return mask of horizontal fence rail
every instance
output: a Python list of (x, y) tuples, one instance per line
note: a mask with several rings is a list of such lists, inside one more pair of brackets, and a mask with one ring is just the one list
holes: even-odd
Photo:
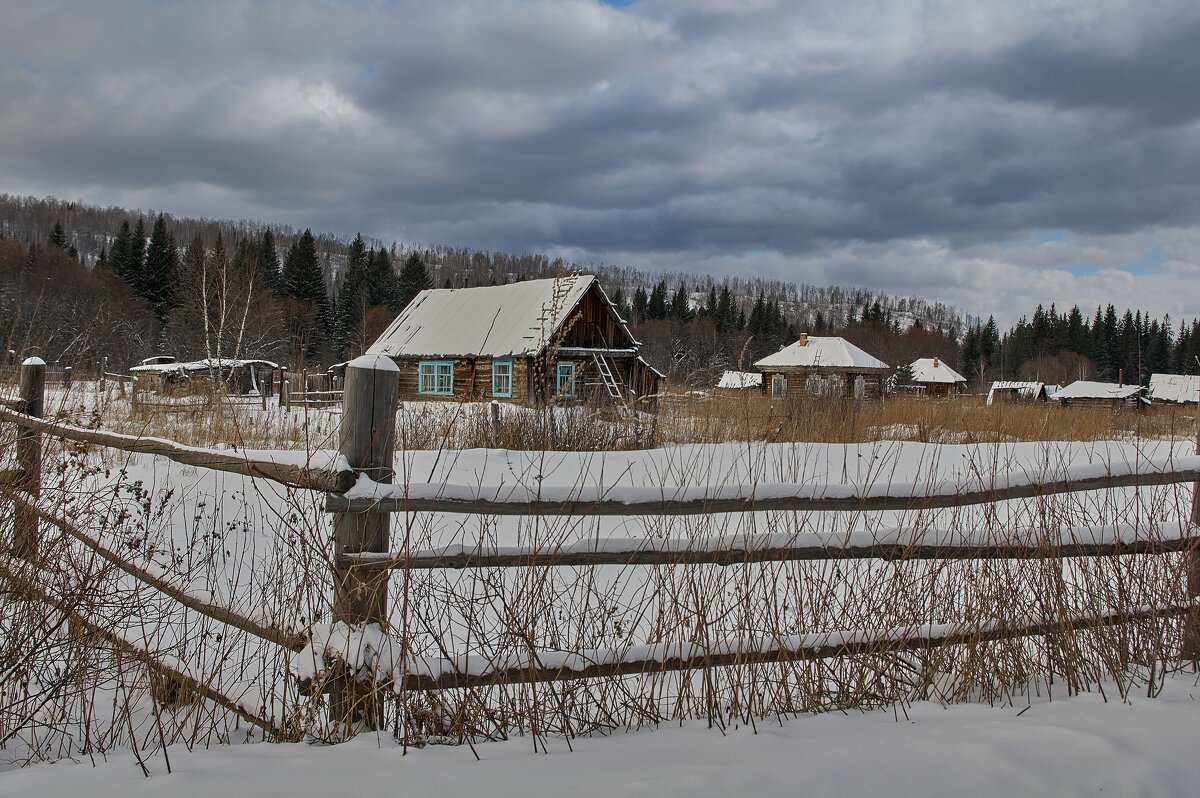
[[(187, 446), (162, 438), (146, 437), (89, 429), (33, 417), (0, 407), (0, 421), (10, 422), (32, 431), (79, 443), (95, 444), (124, 451), (162, 456), (181, 464), (255, 477), (261, 477), (293, 488), (329, 491), (345, 491), (355, 484), (356, 474), (347, 464), (339, 468), (336, 453), (321, 451), (311, 453), (309, 463), (293, 463), (267, 459), (261, 451), (257, 456), (246, 453), (232, 453)], [(323, 465), (311, 464), (312, 460), (328, 462)]]
[(449, 486), (441, 483), (373, 484), (348, 495), (329, 494), (326, 499), (327, 512), (433, 512), (509, 516), (514, 515), (623, 516), (646, 515), (696, 515), (774, 511), (809, 512), (832, 511), (905, 511), (948, 508), (1087, 491), (1137, 487), (1154, 487), (1200, 480), (1200, 457), (1179, 458), (1168, 470), (1146, 470), (1146, 464), (1140, 464), (1142, 471), (1099, 473), (1060, 479), (1015, 481), (984, 487), (952, 485), (937, 491), (922, 491), (923, 484), (894, 484), (857, 494), (853, 485), (747, 485), (718, 491), (713, 497), (703, 495), (705, 489), (680, 487), (595, 489)]
[[(1117, 626), (1149, 620), (1163, 620), (1193, 614), (1199, 605), (1191, 603), (1139, 608), (1087, 617), (1026, 618), (1023, 623), (984, 622), (970, 625), (936, 624), (887, 630), (826, 632), (764, 641), (734, 640), (707, 645), (685, 642), (632, 647), (624, 651), (604, 650), (577, 652), (532, 650), (518, 663), (494, 663), (483, 655), (473, 655), (465, 662), (479, 661), (478, 670), (447, 660), (413, 658), (400, 669), (392, 688), (422, 691), (488, 687), (498, 685), (644, 675), (665, 672), (870, 655), (877, 656)], [(338, 652), (332, 647), (324, 655), (337, 660)], [(312, 690), (312, 685), (302, 685), (302, 690)], [(376, 675), (387, 681), (388, 673)]]
[(968, 543), (930, 543), (880, 540), (869, 543), (818, 542), (779, 544), (718, 540), (705, 547), (704, 541), (647, 539), (588, 541), (557, 547), (475, 547), (458, 545), (403, 554), (351, 553), (341, 555), (336, 562), (342, 567), (357, 566), (372, 569), (415, 570), (610, 565), (670, 566), (696, 564), (727, 566), (766, 562), (873, 559), (892, 561), (958, 559), (969, 560), (998, 559), (1048, 559), (1172, 553), (1186, 551), (1195, 544), (1195, 538), (1185, 537), (1121, 537), (1105, 540), (1073, 540), (1061, 543), (1041, 542), (1026, 544)]

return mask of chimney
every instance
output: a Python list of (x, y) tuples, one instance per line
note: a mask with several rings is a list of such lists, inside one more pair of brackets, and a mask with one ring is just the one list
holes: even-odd
[(933, 368), (938, 368), (939, 362), (937, 357), (935, 356), (933, 359)]
[(799, 338), (798, 345), (802, 347), (806, 346), (808, 337), (807, 333), (801, 333)]
[(1120, 369), (1119, 372), (1118, 381), (1119, 387), (1123, 387), (1123, 369)]

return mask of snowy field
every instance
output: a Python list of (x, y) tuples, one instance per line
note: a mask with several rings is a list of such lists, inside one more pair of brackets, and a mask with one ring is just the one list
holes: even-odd
[[(295, 694), (295, 677), (317, 670), (312, 648), (297, 656), (167, 602), (121, 574), (76, 557), (77, 574), (98, 584), (97, 619), (279, 722), (300, 717), (308, 743), (241, 745), (247, 728), (224, 716), (156, 703), (136, 677), (129, 687), (102, 662), (78, 700), (43, 712), (44, 731), (0, 744), (0, 794), (334, 795), (424, 789), (442, 794), (707, 795), (937, 795), (1195, 795), (1200, 779), (1200, 695), (1195, 674), (1161, 673), (1177, 646), (1178, 622), (1169, 615), (1108, 631), (1088, 630), (945, 648), (905, 659), (885, 652), (834, 658), (792, 669), (776, 663), (677, 673), (667, 671), (571, 682), (564, 695), (527, 685), (445, 692), (439, 718), (418, 720), (408, 693), (389, 697), (389, 723), (419, 743), (475, 742), (402, 749), (390, 732), (323, 746), (318, 707)], [(1090, 616), (1131, 607), (1180, 605), (1183, 595), (1182, 554), (1068, 559), (882, 562), (875, 560), (672, 565), (453, 569), (393, 576), (389, 598), (393, 640), (404, 636), (406, 655), (385, 668), (399, 674), (528, 661), (535, 648), (544, 662), (582, 651), (623, 661), (652, 645), (721, 647), (723, 641), (767, 642), (864, 631)], [(911, 496), (984, 490), (1023, 482), (1198, 467), (1193, 441), (1128, 438), (1074, 442), (695, 443), (625, 451), (525, 451), (501, 448), (401, 450), (396, 457), (397, 487), (361, 482), (352, 495), (633, 500), (723, 496)], [(323, 495), (145, 456), (49, 444), (42, 502), (86, 527), (105, 545), (191, 592), (290, 631), (329, 632), (331, 526)], [(389, 552), (431, 556), (458, 553), (715, 550), (771, 544), (1035, 545), (1172, 540), (1186, 534), (1192, 487), (1182, 484), (1065, 494), (955, 508), (878, 511), (720, 513), (698, 516), (510, 516), (428, 512), (394, 514)], [(287, 414), (246, 405), (232, 426), (255, 435), (216, 447), (284, 461), (332, 462), (337, 413)], [(404, 408), (400, 424), (438, 426), (458, 410)], [(252, 450), (280, 433), (292, 439), (289, 455)], [(145, 778), (128, 745), (137, 738), (151, 777)], [(488, 712), (506, 714), (507, 741), (488, 719)]]
[(211, 798), (215, 796), (484, 795), (494, 798), (538, 796), (765, 796), (1148, 796), (1195, 796), (1200, 780), (1200, 688), (1194, 675), (1179, 674), (1168, 679), (1159, 697), (1131, 696), (1128, 702), (1096, 693), (1008, 706), (918, 703), (895, 717), (891, 711), (851, 712), (758, 721), (755, 728), (710, 729), (701, 721), (603, 737), (564, 740), (551, 738), (535, 754), (530, 737), (477, 745), (404, 750), (388, 737), (363, 736), (339, 746), (257, 744), (191, 751), (177, 745), (169, 750), (171, 774), (161, 753), (150, 756), (146, 778), (131, 754), (118, 753), (92, 767), (85, 756), (80, 764), (59, 763), (0, 773), (0, 794), (7, 796), (173, 796), (177, 798)]

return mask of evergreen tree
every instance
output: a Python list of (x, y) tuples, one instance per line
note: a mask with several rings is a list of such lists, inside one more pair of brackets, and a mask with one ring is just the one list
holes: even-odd
[(60, 221), (56, 221), (54, 226), (48, 237), (49, 244), (63, 250), (67, 250), (68, 243), (64, 229)]
[(371, 306), (386, 305), (393, 314), (398, 312), (397, 289), (396, 278), (388, 251), (382, 245), (377, 252), (368, 254), (367, 273), (368, 301)]
[(263, 232), (257, 247), (258, 253), (258, 267), (262, 286), (277, 294), (283, 291), (280, 269), (280, 264), (275, 237), (272, 231), (268, 228)]
[(334, 313), (334, 348), (339, 353), (343, 353), (365, 315), (367, 308), (367, 253), (365, 243), (360, 232), (349, 247), (346, 267), (343, 274)]
[(405, 261), (398, 276), (396, 292), (397, 296), (396, 302), (399, 309), (406, 308), (419, 293), (432, 287), (432, 282), (425, 265), (419, 254), (414, 251)]
[(647, 319), (648, 309), (648, 296), (643, 287), (639, 286), (634, 291), (632, 303), (632, 309), (633, 323), (639, 324)]
[(123, 279), (127, 279), (126, 274), (130, 268), (129, 264), (133, 247), (133, 233), (129, 221), (124, 219), (115, 238), (108, 256), (108, 265), (112, 272)]
[(177, 245), (174, 237), (166, 228), (164, 216), (160, 213), (153, 226), (144, 266), (140, 278), (140, 292), (150, 303), (160, 321), (164, 319), (167, 311), (173, 306), (178, 292), (179, 272), (179, 257)]
[(328, 331), (328, 300), (323, 269), (317, 252), (315, 239), (310, 229), (306, 229), (303, 235), (293, 243), (286, 256), (281, 276), (284, 293), (302, 301), (313, 302), (321, 323)]
[(654, 286), (649, 297), (646, 311), (648, 319), (661, 320), (666, 318), (668, 313), (667, 296), (667, 288), (665, 278)]
[(144, 270), (147, 241), (144, 221), (144, 217), (139, 217), (133, 232), (128, 255), (124, 266), (122, 275), (126, 281), (139, 295), (146, 296), (146, 291)]
[(685, 323), (691, 321), (694, 317), (694, 313), (690, 306), (690, 298), (685, 283), (681, 282), (678, 288), (672, 298), (670, 305), (670, 316), (673, 318)]

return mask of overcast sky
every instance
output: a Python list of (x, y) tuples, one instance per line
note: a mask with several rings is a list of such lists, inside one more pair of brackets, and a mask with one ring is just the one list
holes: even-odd
[(1200, 4), (1193, 0), (1023, 2), (1019, 0), (889, 2), (766, 0), (648, 0), (608, 5), (590, 0), (393, 2), (0, 0), (0, 191), (208, 217), (246, 218), (409, 243), (561, 255), (574, 261), (856, 285), (945, 301), (1008, 323), (1040, 302), (1132, 305), (1177, 318), (1200, 315)]

